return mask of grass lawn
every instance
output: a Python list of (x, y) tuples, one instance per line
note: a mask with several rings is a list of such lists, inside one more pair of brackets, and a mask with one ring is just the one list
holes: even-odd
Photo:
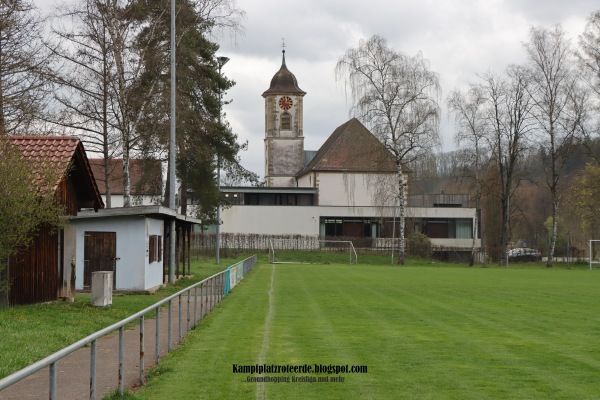
[[(103, 308), (91, 307), (90, 294), (77, 294), (74, 303), (58, 302), (0, 309), (0, 379), (25, 367), (101, 329), (111, 325), (202, 279), (222, 270), (241, 259), (223, 259), (219, 266), (212, 261), (193, 261), (191, 267), (192, 277), (179, 280), (175, 285), (170, 285), (153, 294), (113, 294), (113, 304), (109, 307)], [(154, 314), (150, 313), (146, 318), (153, 318)]]
[[(400, 267), (367, 265), (261, 265), (256, 267), (188, 338), (152, 372), (148, 384), (128, 397), (136, 399), (241, 399), (256, 398), (279, 399), (595, 399), (600, 397), (600, 312), (600, 276), (597, 271), (533, 268)], [(258, 364), (281, 365), (366, 365), (369, 372), (360, 374), (270, 373), (272, 377), (296, 377), (329, 378), (327, 383), (259, 383), (246, 381), (260, 375), (233, 372), (233, 365), (254, 365)], [(344, 382), (330, 382), (337, 375)]]

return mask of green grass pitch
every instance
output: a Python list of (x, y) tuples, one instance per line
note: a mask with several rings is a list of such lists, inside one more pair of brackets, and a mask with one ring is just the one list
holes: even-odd
[[(181, 348), (162, 361), (145, 386), (131, 397), (138, 399), (433, 399), (593, 399), (600, 397), (600, 276), (596, 271), (546, 269), (531, 269), (408, 267), (349, 265), (278, 265), (260, 264), (186, 340)], [(261, 375), (233, 372), (233, 365), (257, 365), (356, 365), (368, 367), (367, 373), (318, 374), (314, 373), (268, 373), (272, 377), (300, 377), (327, 378), (327, 382), (262, 383), (248, 380)], [(343, 382), (332, 382), (334, 377), (343, 378)]]

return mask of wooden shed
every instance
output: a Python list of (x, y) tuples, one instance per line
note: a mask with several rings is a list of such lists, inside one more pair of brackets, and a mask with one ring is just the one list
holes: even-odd
[[(0, 303), (6, 302), (10, 305), (20, 305), (51, 301), (61, 298), (72, 300), (75, 292), (75, 263), (76, 233), (74, 227), (69, 226), (54, 233), (42, 226), (30, 246), (10, 258), (6, 272), (9, 288), (7, 296), (0, 296)], [(97, 211), (103, 204), (82, 143), (78, 138), (67, 136), (12, 136), (10, 139), (14, 146), (19, 149), (25, 159), (35, 164), (50, 162), (63, 177), (54, 186), (56, 198), (63, 204), (68, 215), (75, 216), (81, 209), (92, 209)]]

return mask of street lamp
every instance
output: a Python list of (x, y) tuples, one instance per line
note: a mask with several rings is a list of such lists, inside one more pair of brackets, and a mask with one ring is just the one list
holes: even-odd
[[(220, 265), (220, 206), (221, 205), (217, 204), (217, 213), (216, 220), (217, 218), (216, 233), (216, 263)], [(218, 191), (220, 194), (220, 156), (217, 148), (217, 185)], [(217, 57), (219, 72), (219, 76), (221, 76), (221, 71), (223, 66), (229, 61), (228, 57), (220, 56), (222, 57)], [(221, 125), (222, 105), (222, 92), (219, 88), (219, 119), (218, 117), (219, 126)]]

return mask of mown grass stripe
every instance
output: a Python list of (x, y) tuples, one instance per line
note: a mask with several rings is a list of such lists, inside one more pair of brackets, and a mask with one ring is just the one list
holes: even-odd
[[(261, 359), (268, 364), (304, 364), (323, 363), (368, 365), (368, 374), (345, 374), (345, 383), (307, 384), (266, 384), (264, 394), (269, 399), (386, 399), (594, 399), (600, 391), (597, 373), (600, 362), (600, 335), (598, 312), (600, 275), (579, 271), (409, 267), (326, 265), (279, 265), (275, 274), (272, 266), (260, 265), (216, 310), (190, 337), (182, 350), (160, 368), (173, 369), (151, 381), (135, 398), (158, 399), (168, 396), (186, 399), (206, 398), (217, 399), (256, 397), (257, 384), (244, 382), (246, 377), (230, 373), (231, 362), (252, 364)], [(265, 335), (268, 330), (268, 343), (265, 347)]]
[[(259, 365), (265, 364), (267, 352), (269, 348), (271, 329), (271, 323), (274, 313), (274, 295), (273, 293), (274, 289), (275, 265), (271, 265), (271, 274), (268, 295), (268, 308), (266, 316), (263, 336), (263, 340), (257, 363)], [(256, 400), (262, 400), (266, 398), (264, 382), (258, 382), (256, 389)]]

